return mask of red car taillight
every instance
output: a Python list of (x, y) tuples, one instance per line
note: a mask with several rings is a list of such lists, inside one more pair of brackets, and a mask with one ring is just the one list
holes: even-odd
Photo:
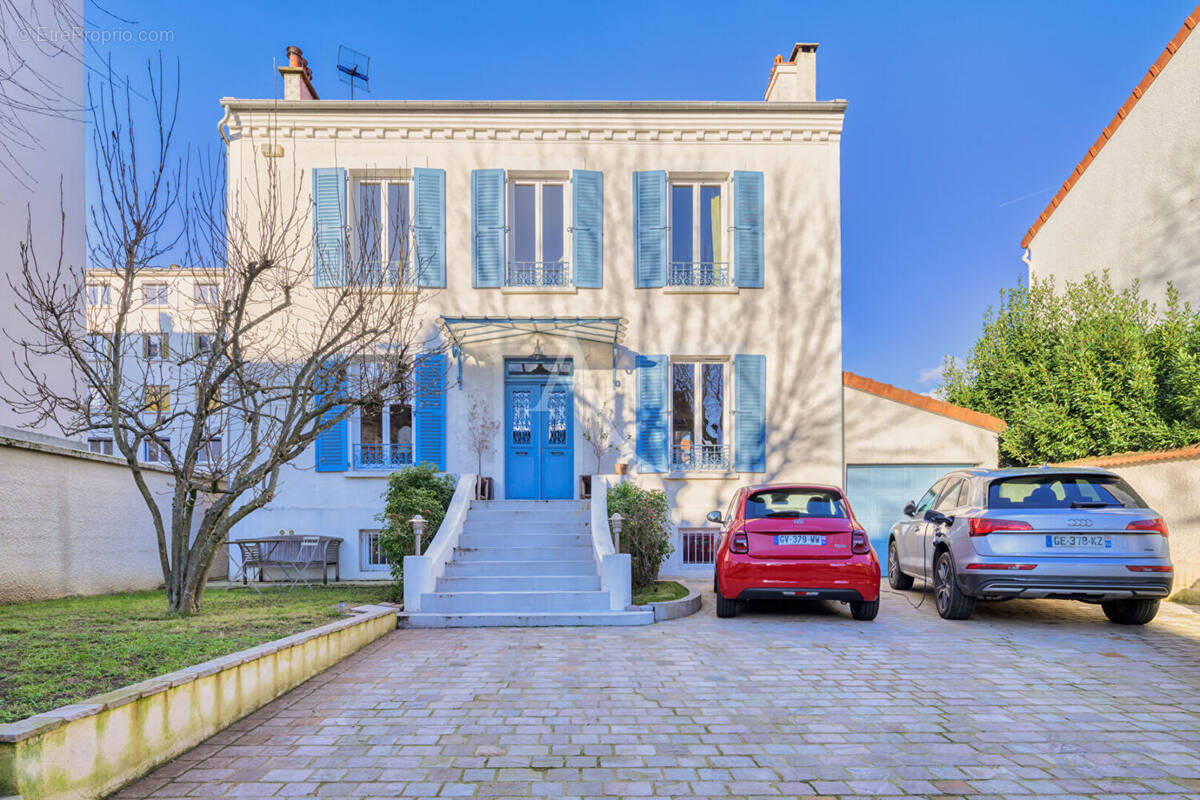
[(1026, 571), (1035, 569), (1037, 565), (1033, 564), (1001, 563), (973, 563), (967, 565), (967, 569), (972, 570), (1017, 570)]
[(871, 547), (865, 531), (859, 530), (852, 530), (851, 551), (854, 554), (867, 554), (871, 552)]
[(1156, 518), (1139, 520), (1134, 521), (1128, 524), (1126, 529), (1132, 531), (1136, 531), (1159, 532), (1165, 539), (1169, 535), (1167, 526), (1164, 519), (1160, 518)]
[(986, 518), (969, 518), (969, 536), (981, 536), (1000, 531), (1029, 531), (1034, 530), (1030, 524), (1022, 521)]
[(1126, 565), (1127, 570), (1134, 572), (1173, 572), (1173, 566), (1167, 565)]
[(729, 549), (731, 553), (744, 554), (748, 553), (748, 538), (746, 532), (739, 532), (732, 535)]

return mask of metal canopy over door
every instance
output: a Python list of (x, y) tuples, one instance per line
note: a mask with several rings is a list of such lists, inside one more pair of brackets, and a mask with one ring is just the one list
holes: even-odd
[(910, 500), (916, 501), (935, 482), (950, 471), (972, 466), (968, 464), (896, 464), (892, 465), (846, 465), (846, 492), (857, 518), (867, 531), (885, 574), (887, 570), (887, 542), (890, 529), (895, 522), (904, 519), (903, 507)]
[(574, 497), (573, 410), (572, 362), (568, 359), (525, 358), (505, 360), (505, 494), (508, 499), (570, 499)]

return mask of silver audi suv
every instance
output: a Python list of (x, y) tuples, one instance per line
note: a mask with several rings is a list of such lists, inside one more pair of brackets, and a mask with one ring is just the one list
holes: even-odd
[(1123, 624), (1145, 624), (1156, 616), (1160, 599), (1170, 594), (1173, 578), (1166, 524), (1122, 478), (1102, 468), (1042, 468), (1026, 469), (967, 469), (951, 472), (935, 483), (919, 500), (906, 504), (903, 518), (890, 531), (888, 547), (888, 580), (893, 589), (909, 589), (917, 576), (932, 584), (937, 611), (945, 619), (968, 619), (977, 599), (1046, 598), (1071, 599), (1100, 604), (1110, 621)]

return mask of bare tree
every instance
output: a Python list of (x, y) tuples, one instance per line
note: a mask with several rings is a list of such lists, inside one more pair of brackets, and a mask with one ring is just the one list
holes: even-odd
[(465, 425), (460, 431), (460, 437), (464, 445), (477, 456), (476, 490), (477, 496), (482, 496), (483, 481), (482, 459), (493, 452), (495, 448), (495, 438), (500, 428), (500, 422), (494, 417), (490, 404), (484, 399), (475, 397), (471, 400)]
[[(223, 157), (175, 158), (173, 143), (177, 102), (165, 88), (161, 64), (149, 73), (156, 131), (136, 131), (130, 97), (103, 90), (94, 125), (96, 201), (90, 212), (89, 269), (65, 263), (61, 250), (55, 263), (43, 263), (29, 239), (20, 248), (22, 272), (14, 285), (22, 314), (38, 333), (38, 340), (17, 340), (19, 380), (6, 381), (18, 409), (59, 426), (68, 436), (104, 430), (127, 465), (153, 521), (170, 611), (187, 615), (199, 609), (209, 570), (227, 542), (229, 529), (272, 500), (282, 469), (357, 408), (374, 404), (397, 391), (431, 391), (441, 387), (413, 387), (413, 365), (422, 349), (421, 294), (414, 279), (420, 264), (403, 236), (384, 257), (377, 223), (346, 226), (316, 253), (312, 245), (311, 200), (301, 172), (261, 153), (243, 177), (227, 183)], [(46, 381), (38, 365), (51, 358), (69, 361), (77, 389), (66, 393)], [(147, 483), (147, 456), (175, 477), (169, 503), (161, 503)], [(164, 258), (175, 257), (189, 270), (171, 269), (159, 266)], [(314, 288), (314, 274), (333, 276), (332, 285)], [(196, 295), (179, 299), (181, 284)]]
[(629, 435), (617, 442), (614, 437), (618, 426), (614, 415), (606, 404), (593, 411), (584, 412), (581, 417), (580, 433), (591, 449), (596, 461), (596, 469), (597, 473), (601, 472), (603, 459), (608, 453), (616, 451), (628, 440)]

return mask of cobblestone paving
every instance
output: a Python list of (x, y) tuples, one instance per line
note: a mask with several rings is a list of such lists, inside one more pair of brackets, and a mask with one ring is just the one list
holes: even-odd
[(245, 797), (598, 797), (627, 796), (1090, 798), (1200, 797), (1200, 614), (1170, 603), (1145, 629), (1111, 626), (1097, 607), (1053, 601), (981, 604), (970, 622), (943, 622), (929, 602), (912, 609), (920, 593), (888, 594), (874, 623), (853, 622), (844, 606), (801, 605), (755, 609), (729, 621), (714, 618), (710, 594), (698, 616), (641, 628), (406, 630), (389, 635), (120, 793), (120, 798)]

